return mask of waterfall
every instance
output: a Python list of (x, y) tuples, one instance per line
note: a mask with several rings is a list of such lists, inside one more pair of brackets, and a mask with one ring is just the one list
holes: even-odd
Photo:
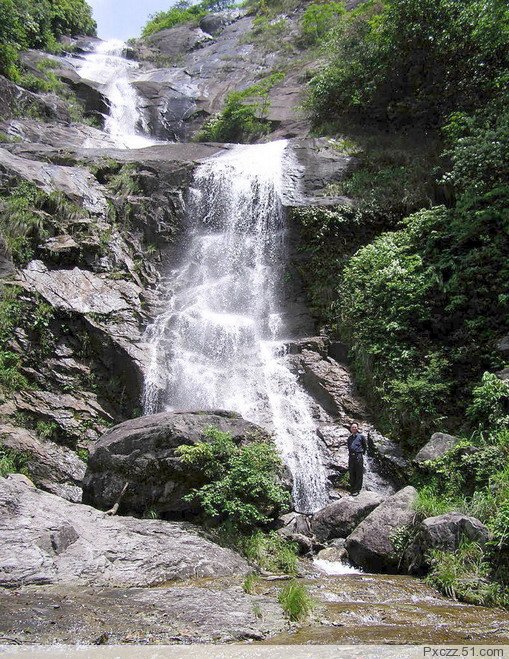
[(164, 409), (230, 409), (274, 432), (276, 444), (293, 477), (293, 493), (296, 510), (311, 513), (327, 504), (326, 474), (322, 462), (309, 397), (297, 382), (297, 376), (286, 366), (285, 326), (281, 293), (286, 264), (287, 236), (284, 211), (281, 200), (286, 172), (292, 165), (284, 140), (260, 145), (235, 147), (227, 153), (209, 160), (196, 169), (187, 204), (188, 227), (181, 265), (165, 277), (164, 310), (146, 332), (151, 351), (151, 366), (146, 378), (144, 411), (151, 413)]
[(110, 105), (110, 114), (106, 117), (104, 128), (119, 148), (140, 148), (157, 144), (156, 141), (143, 134), (142, 122), (143, 118), (140, 108), (140, 97), (130, 82), (131, 73), (139, 68), (139, 63), (127, 60), (123, 55), (126, 47), (125, 43), (119, 40), (111, 40), (98, 43), (93, 51), (85, 55), (78, 65), (76, 71), (83, 78), (100, 84), (101, 90), (108, 100)]

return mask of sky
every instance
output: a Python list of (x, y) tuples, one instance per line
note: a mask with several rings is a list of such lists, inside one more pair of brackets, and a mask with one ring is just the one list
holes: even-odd
[(149, 16), (156, 12), (169, 9), (174, 4), (174, 0), (86, 0), (93, 10), (94, 17), (98, 25), (98, 36), (103, 39), (115, 38), (125, 40), (131, 37), (138, 37)]

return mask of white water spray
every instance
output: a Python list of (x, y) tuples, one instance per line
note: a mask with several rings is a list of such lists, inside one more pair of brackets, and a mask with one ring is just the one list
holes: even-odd
[(311, 401), (287, 366), (284, 347), (285, 330), (280, 297), (286, 261), (286, 231), (281, 197), (285, 171), (292, 165), (285, 153), (286, 141), (261, 145), (236, 147), (226, 154), (208, 161), (196, 169), (188, 203), (189, 229), (181, 267), (167, 276), (166, 309), (148, 330), (147, 337), (152, 349), (151, 366), (146, 378), (145, 411), (150, 414), (161, 409), (226, 409), (239, 412), (242, 416), (274, 431), (276, 443), (294, 478), (293, 495), (296, 509), (311, 513), (327, 504), (326, 478), (311, 410)]
[(77, 68), (77, 72), (82, 78), (99, 83), (103, 88), (103, 92), (110, 104), (110, 114), (106, 117), (104, 128), (119, 148), (141, 148), (159, 143), (143, 133), (142, 121), (143, 117), (140, 107), (140, 98), (130, 81), (132, 73), (139, 68), (139, 63), (127, 60), (123, 55), (125, 48), (125, 43), (119, 40), (111, 40), (98, 43), (93, 52), (86, 55)]

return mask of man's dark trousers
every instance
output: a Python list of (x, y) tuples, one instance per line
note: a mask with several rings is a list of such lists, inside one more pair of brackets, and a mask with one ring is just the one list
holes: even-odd
[(349, 466), (350, 488), (351, 493), (356, 493), (361, 491), (363, 479), (363, 452), (349, 452)]

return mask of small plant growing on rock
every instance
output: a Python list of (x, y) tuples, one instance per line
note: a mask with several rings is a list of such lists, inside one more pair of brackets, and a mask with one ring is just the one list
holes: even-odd
[(29, 473), (27, 468), (28, 456), (23, 452), (12, 450), (0, 445), (0, 477), (4, 477), (12, 473), (20, 473), (29, 476)]
[(291, 622), (296, 622), (301, 621), (308, 617), (316, 605), (306, 586), (297, 582), (296, 580), (291, 580), (280, 592), (278, 596), (278, 600), (285, 614)]
[(259, 578), (256, 573), (252, 572), (253, 573), (248, 574), (245, 579), (243, 583), (242, 587), (245, 593), (250, 594), (255, 593), (257, 584), (259, 583)]

